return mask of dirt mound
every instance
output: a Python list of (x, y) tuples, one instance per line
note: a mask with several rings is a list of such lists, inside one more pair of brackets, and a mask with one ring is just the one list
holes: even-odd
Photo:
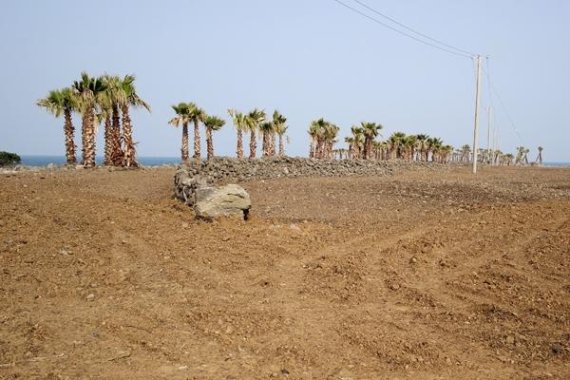
[(77, 378), (260, 379), (276, 378), (305, 379), (462, 378), (565, 379), (570, 377), (570, 171), (562, 169), (517, 168), (485, 169), (475, 178), (465, 169), (458, 168), (437, 173), (430, 169), (410, 171), (387, 177), (307, 178), (259, 180), (242, 183), (253, 199), (252, 219), (247, 222), (218, 221), (213, 223), (195, 221), (189, 209), (170, 197), (173, 170), (29, 172), (0, 179), (0, 378), (73, 379)]

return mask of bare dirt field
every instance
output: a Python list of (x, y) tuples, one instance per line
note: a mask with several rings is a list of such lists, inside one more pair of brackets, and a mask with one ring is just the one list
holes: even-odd
[(191, 210), (170, 197), (173, 170), (159, 169), (132, 171), (47, 171), (0, 177), (0, 379), (504, 379), (570, 379), (570, 169), (512, 168), (485, 168), (474, 178), (465, 167), (437, 171), (419, 168), (384, 177), (310, 178), (259, 180), (241, 184), (251, 193), (254, 206), (251, 221), (195, 222)]

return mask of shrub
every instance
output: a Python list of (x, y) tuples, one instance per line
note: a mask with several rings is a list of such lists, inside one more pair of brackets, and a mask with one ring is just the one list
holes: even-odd
[(21, 159), (20, 156), (14, 153), (7, 152), (3, 151), (0, 151), (0, 167), (7, 166), (13, 166), (17, 165), (21, 163)]

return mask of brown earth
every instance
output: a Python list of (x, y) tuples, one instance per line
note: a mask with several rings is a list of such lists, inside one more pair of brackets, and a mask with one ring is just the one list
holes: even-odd
[(254, 202), (253, 218), (246, 222), (219, 221), (212, 223), (194, 221), (191, 211), (170, 197), (172, 169), (109, 172), (105, 170), (25, 173), (0, 178), (0, 378), (11, 379), (559, 379), (570, 379), (570, 169), (486, 168), (474, 178), (465, 167), (444, 171), (414, 170), (387, 177), (303, 178), (245, 182)]

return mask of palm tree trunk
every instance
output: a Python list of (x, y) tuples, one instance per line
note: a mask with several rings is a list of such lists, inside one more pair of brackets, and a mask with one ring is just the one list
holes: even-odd
[(236, 155), (238, 159), (243, 159), (244, 154), (243, 147), (243, 132), (242, 130), (238, 128), (237, 131), (237, 142)]
[(276, 134), (273, 130), (270, 134), (270, 156), (272, 156), (272, 157), (276, 155)]
[(372, 155), (372, 141), (373, 141), (371, 137), (367, 137), (366, 142), (365, 140), (364, 159), (371, 159)]
[(86, 113), (86, 122), (84, 141), (85, 139), (83, 150), (84, 157), (83, 160), (83, 165), (88, 168), (95, 167), (96, 163), (95, 161), (96, 157), (95, 118), (95, 112), (94, 108), (89, 108)]
[(64, 127), (65, 141), (66, 155), (66, 160), (68, 165), (75, 165), (76, 163), (75, 149), (74, 136), (74, 132), (75, 130), (72, 122), (71, 109), (64, 109), (64, 120), (65, 118)]
[(208, 161), (214, 158), (214, 153), (213, 140), (212, 129), (207, 127), (206, 128), (206, 134), (207, 154), (207, 159)]
[(201, 156), (201, 141), (200, 137), (199, 120), (195, 119), (194, 122), (194, 154), (193, 158), (199, 160)]
[(279, 134), (279, 156), (284, 156), (284, 145), (283, 134)]
[(317, 159), (322, 159), (323, 157), (324, 146), (322, 139), (318, 138), (317, 137), (317, 142), (316, 151), (315, 155)]
[(89, 112), (85, 109), (82, 114), (81, 140), (82, 146), (81, 150), (82, 152), (82, 157), (81, 161), (82, 165), (86, 166), (87, 160), (87, 147), (88, 143), (89, 125)]
[(264, 130), (263, 133), (262, 138), (263, 136), (262, 147), (262, 151), (263, 157), (268, 157), (270, 153), (269, 138), (269, 132)]
[(112, 145), (113, 145), (112, 141), (113, 137), (112, 136), (113, 132), (111, 118), (108, 114), (105, 118), (104, 127), (104, 141), (105, 145), (104, 150), (104, 165), (108, 166), (112, 164)]
[(249, 159), (255, 159), (256, 157), (257, 142), (256, 139), (256, 131), (252, 129), (250, 132), (250, 152)]
[(122, 105), (123, 125), (123, 136), (125, 144), (125, 167), (137, 167), (139, 166), (136, 160), (136, 152), (135, 145), (133, 139), (133, 132), (130, 118), (129, 113), (128, 105)]
[(187, 163), (189, 159), (189, 138), (188, 123), (184, 122), (182, 126), (182, 132), (181, 153), (181, 160), (183, 163)]
[(120, 120), (120, 115), (119, 108), (117, 104), (113, 104), (112, 109), (112, 146), (111, 159), (113, 166), (123, 166), (124, 160), (124, 152), (122, 148)]

